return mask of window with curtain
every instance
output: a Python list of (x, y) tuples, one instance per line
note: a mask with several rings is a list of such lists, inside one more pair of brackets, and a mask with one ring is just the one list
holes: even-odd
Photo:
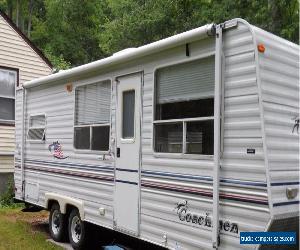
[(215, 69), (214, 56), (210, 56), (205, 58), (189, 62), (166, 67), (156, 71), (156, 98), (154, 128), (154, 148), (155, 152), (168, 153), (213, 155), (213, 141), (214, 125), (213, 121), (214, 109), (214, 79)]
[(75, 114), (74, 137), (74, 147), (77, 149), (101, 151), (109, 151), (110, 127), (110, 119), (111, 97), (111, 85), (110, 81), (104, 81), (98, 83), (90, 84), (82, 86), (76, 88), (75, 93)]
[(13, 123), (15, 119), (15, 87), (17, 83), (17, 71), (6, 69), (0, 68), (0, 122), (9, 123)]

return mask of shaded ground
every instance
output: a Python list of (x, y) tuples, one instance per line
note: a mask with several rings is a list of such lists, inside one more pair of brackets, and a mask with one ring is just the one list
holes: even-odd
[[(64, 249), (50, 242), (46, 240), (50, 238), (48, 230), (48, 212), (44, 211), (31, 213), (29, 212), (22, 212), (20, 208), (0, 208), (0, 250), (42, 250), (46, 250), (50, 249), (53, 250)], [(111, 230), (104, 229), (91, 225), (90, 232), (93, 234), (95, 241), (91, 249), (102, 249), (102, 246), (107, 245), (112, 245), (117, 244), (125, 247), (123, 249), (138, 250), (145, 250), (149, 249), (154, 250), (160, 250), (164, 249), (153, 245), (119, 233)]]

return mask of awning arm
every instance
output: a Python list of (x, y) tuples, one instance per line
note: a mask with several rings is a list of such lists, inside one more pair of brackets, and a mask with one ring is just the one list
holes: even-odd
[(220, 154), (221, 118), (221, 100), (222, 68), (222, 34), (223, 24), (218, 24), (220, 25), (216, 25), (216, 31), (215, 38), (216, 36), (215, 51), (215, 86), (214, 109), (214, 157), (213, 180), (213, 211), (212, 240), (213, 248), (217, 249), (220, 243), (219, 228), (219, 186), (220, 164)]

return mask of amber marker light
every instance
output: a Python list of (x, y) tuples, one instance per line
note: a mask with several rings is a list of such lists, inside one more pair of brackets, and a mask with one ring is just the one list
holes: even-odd
[(265, 51), (265, 46), (262, 44), (258, 44), (258, 46), (257, 47), (259, 52), (264, 53)]
[(66, 85), (66, 89), (68, 92), (72, 92), (72, 84), (70, 83)]

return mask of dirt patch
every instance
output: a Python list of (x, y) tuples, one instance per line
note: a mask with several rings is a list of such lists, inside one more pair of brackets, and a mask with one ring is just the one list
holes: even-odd
[(19, 220), (32, 224), (34, 224), (43, 223), (48, 221), (48, 212), (46, 211), (42, 211), (40, 212), (32, 212), (34, 213), (23, 212), (21, 216), (18, 217)]
[(20, 222), (24, 222), (27, 224), (29, 224), (31, 229), (32, 233), (37, 232), (41, 232), (49, 236), (48, 227), (48, 219), (49, 213), (48, 211), (32, 212), (22, 212), (21, 209), (14, 209), (16, 210), (9, 211), (5, 213), (3, 217), (8, 221), (13, 223)]
[(21, 214), (23, 215), (16, 219), (28, 223), (31, 227), (32, 233), (37, 232), (41, 232), (47, 235), (47, 237), (49, 237), (48, 226), (48, 212), (46, 211), (40, 211), (42, 212), (37, 212), (31, 213), (25, 212)]
[(31, 225), (32, 231), (35, 232), (41, 232), (45, 234), (50, 237), (49, 235), (48, 222), (48, 221), (44, 222), (39, 222), (32, 224)]

